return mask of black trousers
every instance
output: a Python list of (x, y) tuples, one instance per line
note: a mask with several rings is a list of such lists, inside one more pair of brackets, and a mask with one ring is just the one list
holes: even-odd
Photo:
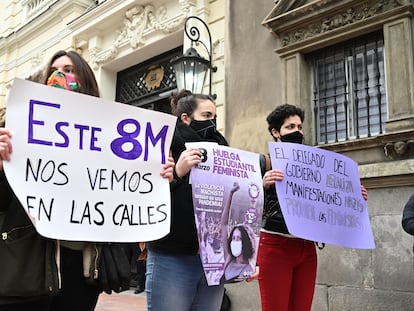
[(50, 311), (73, 311), (77, 310), (82, 311), (94, 311), (98, 298), (101, 291), (98, 287), (87, 283), (83, 275), (83, 260), (81, 251), (73, 250), (61, 246), (61, 269), (62, 287), (58, 295), (53, 296)]
[(49, 296), (47, 297), (41, 298), (37, 298), (31, 301), (14, 303), (12, 304), (0, 305), (0, 311), (48, 311), (50, 308), (50, 304), (52, 299), (53, 298)]
[(82, 252), (61, 247), (61, 289), (58, 295), (41, 298), (42, 297), (36, 298), (32, 301), (22, 302), (4, 305), (0, 305), (0, 311), (84, 311), (94, 311), (101, 290), (97, 287), (87, 283), (83, 275), (83, 263)]
[(128, 243), (128, 245), (126, 248), (129, 258), (131, 258), (131, 269), (132, 277), (131, 286), (143, 289), (145, 289), (146, 271), (146, 261), (144, 260), (138, 260), (138, 258), (141, 253), (138, 243)]

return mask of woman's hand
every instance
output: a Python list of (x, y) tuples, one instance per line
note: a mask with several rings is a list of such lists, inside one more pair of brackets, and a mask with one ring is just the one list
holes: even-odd
[(259, 266), (256, 266), (255, 272), (248, 278), (247, 277), (246, 282), (250, 282), (258, 279), (259, 274), (260, 270)]
[(174, 164), (175, 166), (174, 160), (172, 157), (168, 157), (167, 161), (164, 165), (162, 170), (160, 173), (161, 177), (168, 179), (168, 180), (170, 183), (172, 182), (174, 177), (173, 174)]
[(276, 181), (280, 181), (283, 180), (284, 176), (283, 172), (279, 170), (268, 170), (263, 177), (263, 186), (265, 189), (269, 189), (272, 185), (274, 185)]
[(182, 152), (176, 164), (175, 169), (176, 173), (179, 178), (181, 178), (187, 174), (191, 169), (194, 165), (199, 164), (201, 161), (201, 157), (202, 155), (198, 148), (191, 148)]
[(363, 197), (365, 200), (366, 202), (368, 199), (368, 193), (366, 189), (362, 184), (361, 187), (361, 193)]
[(12, 152), (12, 148), (11, 139), (12, 135), (11, 131), (5, 128), (0, 128), (0, 160), (10, 160), (10, 156)]

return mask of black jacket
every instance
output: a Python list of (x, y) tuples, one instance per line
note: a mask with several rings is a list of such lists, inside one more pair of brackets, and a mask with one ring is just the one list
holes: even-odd
[(403, 211), (402, 226), (404, 230), (408, 233), (412, 235), (414, 235), (414, 193), (409, 199), (405, 206)]
[[(274, 184), (268, 189), (264, 191), (264, 205), (262, 221), (262, 228), (268, 231), (281, 233), (285, 234), (289, 233), (281, 210), (276, 191)], [(260, 163), (262, 178), (267, 171), (272, 169), (271, 167), (270, 158), (269, 154), (260, 154)]]
[(262, 228), (269, 231), (287, 234), (289, 233), (283, 216), (276, 191), (275, 186), (271, 186), (269, 189), (265, 190), (265, 197), (263, 219), (262, 224)]
[(56, 294), (59, 289), (59, 273), (56, 261), (56, 245), (55, 241), (47, 239), (39, 235), (36, 231), (28, 216), (10, 187), (6, 179), (4, 172), (0, 170), (0, 232), (1, 236), (0, 243), (0, 305), (21, 302), (27, 302), (33, 300), (40, 299), (45, 296)]
[[(171, 229), (169, 234), (160, 240), (149, 242), (147, 247), (151, 250), (172, 255), (194, 255), (198, 253), (199, 246), (194, 213), (192, 195), (192, 189), (189, 183), (189, 173), (180, 179), (176, 177), (171, 185)], [(173, 159), (177, 162), (180, 155), (186, 148), (185, 145), (186, 142), (194, 142), (207, 141), (199, 136), (192, 128), (183, 123), (179, 119), (174, 134), (171, 148)], [(219, 143), (221, 145), (228, 145), (224, 137), (218, 132), (216, 132), (214, 138), (207, 140)]]

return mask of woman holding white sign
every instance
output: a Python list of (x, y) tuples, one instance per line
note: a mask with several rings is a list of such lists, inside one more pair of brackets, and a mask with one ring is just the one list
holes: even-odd
[[(283, 180), (284, 176), (283, 172), (279, 170), (269, 170), (264, 174), (263, 183), (265, 190), (265, 200), (264, 213), (260, 238), (256, 273), (253, 278), (258, 277), (263, 311), (306, 311), (311, 310), (315, 286), (317, 266), (317, 256), (314, 242), (293, 236), (288, 230), (279, 203), (275, 187), (275, 182)], [(276, 107), (267, 117), (268, 129), (274, 140), (278, 142), (285, 142), (302, 144), (304, 138), (302, 125), (304, 118), (304, 111), (296, 106), (287, 104)], [(367, 191), (361, 186), (363, 198), (367, 200)]]
[(210, 141), (223, 145), (227, 145), (226, 139), (216, 130), (216, 107), (212, 98), (207, 95), (193, 94), (187, 91), (183, 91), (172, 96), (171, 105), (178, 119), (171, 148), (172, 154), (176, 162), (174, 173), (174, 180), (171, 186), (172, 220), (170, 233), (162, 239), (148, 243), (147, 274), (146, 284), (147, 306), (149, 311), (168, 311), (172, 309), (176, 310), (199, 311), (219, 311), (222, 302), (224, 290), (224, 285), (208, 286), (199, 253), (199, 244), (194, 214), (191, 184), (189, 182), (189, 172), (194, 165), (201, 163), (202, 155), (199, 149), (186, 149), (185, 143), (190, 142)]
[[(101, 291), (99, 287), (87, 283), (83, 274), (83, 256), (82, 251), (86, 242), (77, 242), (61, 241), (61, 260), (60, 265), (62, 280), (62, 287), (58, 295), (53, 297), (50, 311), (68, 311), (76, 309), (88, 311), (93, 311), (96, 305), (99, 295)], [(93, 71), (85, 60), (77, 53), (73, 51), (58, 51), (51, 58), (46, 68), (46, 73), (44, 83), (47, 85), (98, 97), (100, 96), (98, 86)]]
[[(57, 296), (53, 297), (50, 311), (71, 311), (75, 310), (90, 311), (94, 310), (100, 293), (102, 292), (101, 288), (87, 282), (84, 268), (85, 262), (85, 251), (87, 242), (81, 242), (61, 241), (61, 262), (62, 288)], [(93, 71), (84, 59), (78, 53), (71, 51), (67, 52), (63, 51), (58, 51), (52, 58), (48, 66), (47, 78), (44, 82), (48, 85), (86, 94), (99, 97), (99, 91)], [(166, 178), (171, 182), (173, 179), (173, 163), (172, 158), (168, 158), (167, 162), (160, 173), (162, 177)]]
[[(59, 264), (47, 262), (43, 264), (43, 274), (47, 275), (56, 270), (54, 266), (59, 266), (60, 272), (56, 287), (50, 287), (50, 292), (30, 291), (18, 293), (19, 297), (12, 297), (16, 301), (6, 307), (0, 306), (0, 310), (15, 311), (21, 310), (62, 311), (71, 311), (75, 310), (94, 311), (101, 290), (98, 286), (88, 283), (85, 273), (89, 269), (83, 266), (86, 262), (83, 251), (85, 246), (91, 244), (84, 242), (60, 241), (60, 256), (53, 256), (54, 259), (60, 258)], [(59, 51), (53, 55), (46, 68), (43, 83), (55, 87), (99, 97), (99, 89), (93, 72), (82, 56), (73, 51)], [(23, 288), (28, 282), (26, 275), (22, 276), (22, 270), (15, 267), (20, 267), (25, 258), (39, 259), (33, 251), (40, 249), (28, 247), (25, 256), (15, 257), (15, 262), (8, 260), (10, 278), (15, 283), (17, 288)], [(12, 132), (0, 127), (0, 172), (2, 168), (3, 162), (11, 159), (12, 147), (11, 140)], [(173, 176), (173, 161), (170, 157), (162, 169), (161, 176), (172, 182)], [(17, 202), (6, 210), (7, 215), (15, 210), (24, 211), (24, 209), (16, 199), (11, 202)], [(39, 238), (26, 214), (27, 220), (24, 224), (31, 230), (31, 235)], [(36, 302), (42, 302), (42, 306), (38, 308)], [(5, 178), (0, 180), (2, 184), (7, 182)], [(1, 253), (0, 258), (5, 258), (5, 254)], [(14, 291), (10, 295), (18, 296)], [(0, 297), (0, 305), (2, 301), (5, 297)], [(14, 222), (14, 227), (20, 225)], [(0, 278), (4, 281), (4, 274)], [(3, 296), (1, 291), (0, 287), (0, 296)], [(24, 302), (30, 300), (30, 304)], [(21, 235), (16, 237), (21, 239)], [(16, 240), (12, 241), (16, 245)], [(4, 286), (6, 291), (8, 286)], [(12, 230), (9, 232), (18, 232)]]
[[(60, 272), (60, 281), (58, 287), (52, 292), (48, 299), (39, 297), (38, 298), (32, 297), (33, 301), (48, 301), (48, 305), (44, 304), (40, 310), (45, 311), (49, 311), (57, 310), (61, 311), (70, 310), (94, 310), (99, 295), (101, 291), (99, 288), (93, 285), (87, 284), (83, 276), (83, 267), (82, 250), (85, 242), (70, 242), (60, 241), (60, 252), (57, 258), (60, 258), (60, 262), (46, 263), (46, 271), (55, 269), (54, 265), (59, 266)], [(72, 91), (76, 91), (90, 95), (99, 97), (99, 91), (95, 77), (92, 70), (84, 59), (77, 53), (73, 51), (59, 51), (52, 56), (45, 69), (44, 74), (39, 76), (36, 82)], [(1, 129), (3, 134), (0, 138), (0, 155), (1, 159), (0, 170), (2, 167), (2, 160), (9, 160), (12, 152), (12, 146), (10, 142), (11, 132), (6, 129)], [(10, 305), (10, 310), (18, 310), (26, 304), (20, 305), (16, 302), (14, 306)], [(18, 202), (13, 205), (11, 200), (10, 208), (19, 209)], [(22, 294), (20, 301), (26, 300), (24, 291)], [(32, 305), (28, 304), (25, 308), (33, 310)], [(16, 258), (16, 265), (18, 266), (20, 258)], [(36, 293), (27, 293), (27, 295), (33, 296)], [(26, 281), (23, 277), (20, 282), (24, 283)], [(29, 249), (27, 256), (31, 256)]]

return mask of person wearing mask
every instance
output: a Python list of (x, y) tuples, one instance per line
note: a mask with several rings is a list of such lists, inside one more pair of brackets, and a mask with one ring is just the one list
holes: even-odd
[(221, 223), (223, 247), (225, 256), (224, 272), (220, 282), (225, 283), (229, 283), (244, 280), (252, 275), (255, 270), (250, 261), (255, 253), (254, 235), (251, 231), (250, 227), (244, 224), (235, 224), (230, 231), (229, 227), (230, 209), (233, 195), (240, 189), (239, 183), (234, 183), (233, 188), (230, 190), (229, 197), (224, 207)]
[[(84, 276), (83, 253), (83, 249), (87, 242), (63, 241), (59, 241), (60, 247), (60, 261), (58, 265), (60, 270), (61, 283), (61, 287), (58, 294), (41, 300), (42, 306), (37, 309), (30, 306), (32, 305), (22, 305), (18, 303), (24, 301), (25, 297), (15, 303), (9, 305), (7, 310), (0, 305), (1, 310), (15, 311), (22, 310), (63, 311), (71, 311), (75, 310), (90, 311), (94, 311), (101, 289), (97, 286), (88, 282)], [(81, 55), (74, 51), (64, 51), (62, 50), (55, 53), (50, 60), (45, 68), (45, 74), (42, 83), (47, 85), (98, 97), (100, 96), (98, 87), (94, 73), (86, 61)], [(3, 171), (3, 161), (7, 161), (11, 159), (12, 149), (11, 139), (12, 135), (11, 130), (4, 128), (0, 128), (0, 171)], [(173, 169), (174, 163), (170, 157), (160, 173), (163, 178), (167, 178), (171, 182), (173, 179)], [(9, 187), (10, 195), (14, 197), (14, 195)]]
[[(256, 272), (250, 280), (258, 278), (261, 298), (262, 311), (307, 311), (311, 310), (316, 279), (317, 265), (317, 254), (314, 242), (293, 236), (289, 233), (279, 204), (274, 182), (283, 180), (283, 171), (270, 169), (264, 173), (263, 184), (265, 191), (265, 202), (263, 219), (259, 245)], [(273, 139), (278, 142), (285, 142), (302, 144), (304, 138), (303, 131), (304, 111), (298, 107), (288, 104), (284, 104), (275, 108), (267, 117), (268, 129)], [(361, 192), (366, 201), (368, 196), (365, 187), (361, 185)]]
[[(83, 273), (83, 260), (82, 251), (86, 242), (60, 241), (60, 247), (61, 255), (60, 268), (62, 281), (60, 293), (53, 297), (50, 311), (68, 311), (77, 309), (80, 310), (91, 311), (95, 308), (99, 295), (101, 291), (99, 287), (88, 283), (85, 279)], [(86, 61), (77, 53), (73, 51), (57, 51), (52, 57), (47, 65), (44, 83), (50, 86), (56, 87), (98, 97), (100, 96), (99, 90), (94, 73)]]
[(146, 283), (147, 306), (149, 311), (185, 310), (190, 311), (218, 311), (223, 301), (224, 285), (208, 286), (199, 253), (199, 245), (194, 213), (191, 184), (189, 182), (189, 174), (192, 167), (200, 163), (202, 155), (198, 149), (192, 148), (186, 149), (185, 142), (215, 142), (221, 145), (228, 145), (226, 139), (216, 130), (216, 106), (212, 98), (208, 95), (194, 94), (184, 90), (172, 95), (171, 104), (173, 111), (178, 118), (171, 148), (172, 155), (176, 163), (174, 171), (174, 179), (171, 185), (171, 193), (172, 215), (170, 232), (166, 237), (148, 243), (148, 249)]

